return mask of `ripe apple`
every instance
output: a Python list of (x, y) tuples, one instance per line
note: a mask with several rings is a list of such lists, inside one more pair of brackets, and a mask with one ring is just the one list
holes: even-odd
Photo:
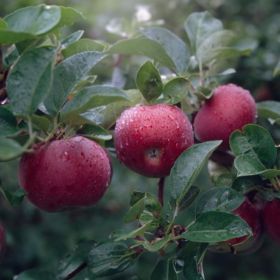
[(247, 223), (251, 228), (253, 235), (251, 236), (247, 236), (236, 238), (231, 239), (213, 246), (211, 246), (210, 250), (216, 252), (226, 252), (241, 253), (245, 254), (252, 253), (259, 249), (262, 244), (263, 239), (262, 238), (262, 227), (260, 211), (249, 199), (246, 199), (241, 205), (240, 207), (236, 209), (233, 213), (237, 215), (247, 222)]
[(280, 200), (278, 199), (274, 199), (274, 200), (267, 202), (264, 207), (263, 212), (263, 218), (265, 227), (267, 231), (276, 241), (280, 242), (280, 218), (279, 220), (280, 212)]
[(256, 119), (256, 103), (248, 90), (233, 84), (228, 84), (217, 87), (214, 91), (213, 95), (200, 109), (194, 119), (194, 131), (197, 138), (202, 142), (212, 140), (222, 140), (221, 149), (225, 150), (229, 148), (229, 138), (232, 132), (237, 129), (242, 129), (243, 126), (250, 123), (254, 123)]
[(34, 148), (34, 152), (25, 154), (21, 159), (19, 167), (19, 180), (21, 185), (27, 193), (28, 199), (39, 208), (50, 212), (63, 210), (75, 207), (91, 205), (99, 201), (104, 194), (110, 184), (112, 171), (110, 160), (105, 150), (95, 142), (81, 136), (77, 136), (72, 138), (57, 140), (44, 144), (40, 144)]
[(192, 126), (189, 120), (182, 110), (175, 106), (164, 104), (157, 104), (155, 105), (139, 105), (128, 109), (124, 111), (116, 122), (115, 133), (115, 146), (118, 158), (122, 162), (128, 167), (136, 172), (148, 177), (164, 177), (168, 175), (176, 159), (183, 151), (191, 146), (194, 143)]
[(0, 227), (0, 256), (3, 255), (3, 254), (5, 250), (6, 244), (5, 231), (3, 226), (1, 224)]

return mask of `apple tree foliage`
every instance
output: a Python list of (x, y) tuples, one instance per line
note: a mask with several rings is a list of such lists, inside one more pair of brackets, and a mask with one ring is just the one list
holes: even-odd
[[(40, 5), (20, 9), (0, 19), (1, 66), (0, 71), (1, 86), (0, 91), (0, 161), (12, 160), (31, 150), (34, 143), (51, 141), (60, 133), (83, 135), (98, 142), (114, 154), (113, 139), (114, 122), (124, 109), (140, 103), (166, 103), (179, 105), (190, 117), (199, 109), (203, 101), (211, 98), (213, 88), (234, 72), (235, 61), (242, 55), (249, 55), (255, 44), (224, 28), (222, 22), (206, 12), (197, 12), (189, 15), (183, 25), (186, 35), (184, 39), (161, 26), (141, 26), (130, 37), (111, 43), (85, 38), (82, 29), (66, 36), (60, 30), (84, 19), (78, 11), (68, 7)], [(230, 141), (231, 152), (217, 152), (221, 140), (197, 143), (180, 155), (165, 181), (163, 202), (150, 193), (133, 192), (129, 208), (124, 217), (124, 222), (134, 224), (134, 230), (127, 232), (119, 229), (106, 239), (80, 243), (52, 268), (40, 267), (20, 274), (15, 278), (19, 280), (36, 279), (95, 279), (106, 276), (112, 276), (132, 266), (144, 251), (159, 255), (150, 279), (177, 279), (204, 280), (203, 260), (208, 248), (218, 243), (253, 234), (247, 223), (232, 212), (244, 202), (245, 195), (252, 191), (257, 192), (261, 198), (271, 200), (279, 195), (280, 184), (278, 178), (280, 174), (279, 148), (267, 129), (257, 124), (249, 124), (243, 130), (232, 133)], [(115, 58), (121, 63), (132, 56), (140, 56), (145, 58), (135, 78), (135, 88), (119, 87), (111, 80), (105, 80), (97, 69), (110, 72)], [(258, 117), (278, 126), (280, 117), (280, 102), (267, 101), (258, 103)], [(1, 185), (1, 193), (13, 205), (20, 204), (25, 195), (22, 189), (12, 192)], [(213, 162), (224, 167), (223, 172), (208, 172), (206, 167)], [(208, 185), (200, 186), (198, 181), (200, 176), (209, 176)], [(222, 158), (229, 159), (226, 163), (214, 160), (222, 153)], [(194, 215), (185, 219), (189, 208), (194, 209)], [(275, 75), (280, 73), (278, 64)]]

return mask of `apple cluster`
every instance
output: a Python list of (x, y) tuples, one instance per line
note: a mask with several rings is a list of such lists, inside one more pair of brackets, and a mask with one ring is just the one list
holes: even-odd
[[(142, 175), (149, 177), (162, 178), (169, 175), (174, 163), (181, 153), (192, 146), (195, 141), (222, 140), (221, 151), (229, 150), (229, 137), (234, 130), (241, 129), (245, 125), (256, 121), (256, 104), (249, 91), (233, 84), (228, 84), (216, 87), (211, 98), (205, 101), (193, 119), (193, 126), (187, 115), (178, 106), (165, 104), (139, 105), (126, 109), (117, 120), (114, 132), (114, 141), (117, 157), (125, 166)], [(100, 200), (108, 188), (111, 180), (112, 172), (111, 162), (108, 154), (103, 147), (93, 141), (81, 136), (76, 136), (71, 138), (55, 139), (46, 143), (41, 143), (34, 145), (33, 152), (25, 154), (20, 161), (19, 170), (19, 179), (21, 186), (25, 189), (28, 199), (39, 208), (51, 212), (65, 210), (83, 206), (93, 205)], [(274, 215), (280, 214), (280, 200), (269, 201), (265, 206), (264, 211), (260, 211), (248, 198), (244, 203), (234, 212), (246, 221), (252, 229), (253, 236), (233, 239), (227, 242), (227, 246), (238, 251), (254, 247), (261, 238), (262, 232), (262, 222), (260, 218), (264, 218), (267, 229), (275, 239), (280, 240), (280, 223), (270, 223)]]

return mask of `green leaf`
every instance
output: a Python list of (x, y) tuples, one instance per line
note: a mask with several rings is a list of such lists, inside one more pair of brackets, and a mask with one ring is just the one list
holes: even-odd
[(154, 99), (160, 96), (162, 92), (163, 85), (161, 80), (160, 73), (150, 61), (148, 61), (142, 65), (137, 73), (136, 82), (138, 88), (141, 92), (146, 100), (149, 101)]
[(274, 173), (278, 174), (277, 170), (266, 170), (274, 166), (277, 156), (277, 151), (272, 137), (268, 131), (264, 128), (260, 126), (251, 124), (244, 127), (242, 131), (238, 130), (232, 133), (230, 139), (230, 146), (232, 151), (236, 157), (234, 163), (234, 165), (238, 172), (238, 176), (250, 176), (255, 175), (262, 174), (267, 177), (274, 176)]
[(179, 156), (171, 170), (170, 175), (166, 179), (166, 190), (169, 192), (165, 196), (165, 205), (172, 203), (172, 200), (175, 200), (177, 206), (180, 206), (181, 202), (188, 191), (197, 177), (210, 156), (213, 152), (221, 143), (221, 141), (210, 141), (199, 144), (194, 145), (185, 151)]
[(131, 222), (140, 218), (140, 216), (143, 212), (145, 209), (153, 213), (158, 215), (159, 214), (161, 210), (161, 206), (157, 199), (152, 195), (148, 193), (144, 193), (134, 192), (132, 195), (130, 203), (131, 207), (126, 214), (123, 220), (127, 223)]
[(42, 269), (38, 268), (40, 269), (34, 269), (28, 270), (19, 274), (20, 275), (15, 276), (14, 279), (19, 280), (39, 280), (37, 279), (44, 280), (51, 280), (55, 279), (54, 273), (50, 272), (50, 269)]
[(42, 47), (40, 48), (36, 48), (25, 52), (20, 58), (11, 70), (7, 79), (7, 92), (11, 102), (12, 111), (16, 115), (29, 115), (36, 111), (40, 103), (44, 100), (45, 96), (49, 93), (52, 80), (52, 68), (55, 52), (55, 48), (49, 47)]
[(178, 258), (176, 261), (176, 266), (178, 271), (182, 270), (183, 274), (186, 278), (186, 279), (195, 280), (204, 280), (203, 269), (203, 259), (207, 249), (208, 245), (209, 244), (201, 243), (196, 243), (187, 241), (185, 244), (178, 253)]
[(189, 95), (189, 89), (191, 85), (189, 80), (186, 79), (181, 77), (177, 77), (167, 82), (164, 86), (163, 90), (163, 94), (165, 97), (166, 98), (170, 99), (172, 104), (175, 104), (183, 100), (183, 99), (187, 100), (186, 96), (187, 98), (188, 96), (188, 100), (192, 98), (194, 98)]
[(150, 252), (156, 252), (160, 250), (165, 247), (168, 243), (168, 242), (172, 240), (172, 236), (168, 235), (165, 236), (165, 237), (158, 239), (158, 238), (154, 241), (151, 242), (147, 240), (143, 241), (139, 241), (139, 245), (140, 243), (144, 248)]
[(31, 6), (17, 10), (11, 14), (5, 17), (4, 19), (8, 25), (8, 31), (28, 33), (34, 35), (40, 35), (46, 33), (55, 27), (59, 22), (61, 18), (61, 12), (59, 7), (57, 6), (37, 5), (39, 6)]
[(80, 21), (85, 19), (81, 12), (71, 7), (69, 7), (59, 6), (61, 13), (61, 18), (59, 23), (57, 27), (59, 28), (65, 26), (70, 26), (75, 23), (75, 22)]
[(276, 66), (274, 70), (273, 75), (275, 77), (279, 75), (280, 73), (280, 61), (279, 61)]
[(196, 12), (191, 14), (187, 19), (184, 25), (187, 34), (191, 44), (191, 46), (194, 52), (195, 52), (205, 39), (206, 39), (210, 36), (215, 32), (223, 30), (223, 25), (221, 21), (213, 17), (212, 16), (208, 11), (204, 12)]
[(8, 161), (16, 158), (20, 156), (24, 151), (23, 147), (18, 144), (18, 142), (14, 141), (15, 140), (0, 137), (0, 161)]
[(100, 126), (91, 124), (85, 124), (82, 129), (78, 131), (78, 134), (94, 140), (100, 140), (107, 141), (112, 140), (112, 133)]
[(257, 103), (258, 116), (264, 118), (270, 118), (275, 120), (280, 118), (280, 102), (278, 101), (265, 101)]
[(104, 43), (99, 41), (86, 38), (82, 39), (80, 39), (80, 40), (69, 45), (64, 49), (62, 51), (64, 58), (66, 58), (81, 52), (90, 51), (97, 51), (101, 52), (105, 50), (106, 44)]
[(17, 127), (17, 121), (13, 114), (7, 109), (3, 107), (0, 107), (0, 137), (15, 135), (19, 130)]
[(76, 31), (72, 33), (62, 40), (61, 44), (61, 48), (62, 50), (66, 49), (70, 45), (78, 41), (83, 36), (84, 32), (84, 30), (79, 30), (77, 31)]
[(88, 242), (83, 242), (79, 244), (76, 248), (61, 260), (60, 261), (58, 267), (56, 271), (56, 279), (60, 280), (65, 279), (75, 271), (85, 264), (87, 261), (89, 252), (98, 245), (95, 241), (86, 241)]
[(244, 199), (245, 199), (243, 195), (234, 190), (230, 188), (225, 188), (220, 187), (218, 188), (213, 188), (205, 192), (199, 199), (197, 203), (196, 209), (196, 213), (197, 215), (210, 211), (214, 211), (229, 212), (229, 213), (236, 209), (243, 203)]
[(74, 95), (73, 99), (65, 104), (61, 111), (63, 119), (71, 119), (71, 115), (79, 115), (82, 113), (87, 111), (92, 108), (107, 105), (119, 101), (124, 101), (128, 100), (126, 93), (120, 89), (109, 86), (96, 85), (85, 88), (76, 94)]
[(179, 280), (178, 276), (175, 269), (175, 260), (173, 259), (169, 259), (165, 260), (160, 260), (156, 265), (151, 275), (150, 280)]
[(33, 35), (28, 33), (18, 32), (11, 31), (7, 29), (0, 29), (0, 44), (12, 44), (20, 42), (26, 40), (30, 39), (34, 39), (36, 37)]
[(162, 46), (167, 54), (173, 62), (176, 68), (176, 72), (181, 73), (185, 73), (188, 68), (190, 54), (186, 44), (176, 35), (168, 30), (164, 28), (160, 27), (148, 27), (140, 31), (143, 35), (149, 39), (156, 42)]
[(222, 30), (214, 33), (201, 42), (201, 43), (197, 48), (197, 50), (196, 55), (199, 62), (203, 65), (207, 64), (213, 61), (214, 59), (219, 58), (219, 59), (237, 56), (240, 55), (238, 51), (230, 47), (234, 42), (236, 39), (235, 35), (233, 32), (226, 30)]
[(108, 49), (108, 53), (113, 54), (137, 55), (141, 55), (146, 56), (156, 61), (174, 71), (176, 71), (176, 67), (164, 48), (158, 43), (143, 36), (139, 36), (134, 38), (122, 40), (119, 41), (114, 44)]
[(90, 251), (88, 258), (88, 263), (89, 269), (94, 277), (98, 277), (109, 276), (123, 271), (132, 265), (134, 259), (136, 255), (134, 251), (129, 249), (127, 245), (123, 243), (117, 242), (112, 242), (110, 243), (105, 243), (98, 246)]
[(210, 211), (204, 213), (200, 215), (194, 223), (189, 226), (186, 232), (182, 234), (182, 237), (190, 241), (194, 242), (213, 243), (230, 240), (230, 239), (245, 236), (252, 235), (251, 229), (245, 221), (239, 217), (232, 214), (221, 212)]
[(64, 61), (57, 65), (54, 71), (54, 76), (53, 85), (50, 93), (48, 97), (45, 102), (45, 105), (48, 111), (53, 114), (57, 113), (62, 107), (66, 101), (69, 94), (74, 90), (76, 85), (83, 79), (85, 78), (93, 67), (105, 57), (105, 55), (101, 53), (95, 52), (84, 52), (72, 56), (64, 60)]
[(25, 196), (26, 195), (24, 190), (22, 189), (18, 189), (15, 191), (11, 191), (4, 189), (0, 187), (0, 191), (3, 195), (5, 199), (9, 202), (12, 207), (17, 206), (21, 204)]
[(0, 19), (0, 29), (4, 29), (8, 27), (7, 23), (1, 18)]

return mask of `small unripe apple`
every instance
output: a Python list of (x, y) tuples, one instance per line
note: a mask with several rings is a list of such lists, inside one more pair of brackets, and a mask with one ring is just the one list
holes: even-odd
[(168, 175), (176, 159), (183, 151), (191, 146), (194, 143), (192, 126), (188, 118), (181, 109), (175, 106), (164, 104), (157, 104), (155, 105), (139, 105), (128, 109), (124, 111), (116, 122), (115, 133), (115, 146), (118, 158), (122, 162), (128, 167), (136, 172), (148, 177), (164, 177)]
[(202, 106), (195, 117), (194, 122), (194, 131), (197, 138), (202, 142), (212, 140), (222, 140), (221, 149), (225, 150), (229, 148), (229, 138), (232, 132), (237, 129), (242, 129), (243, 126), (250, 123), (254, 123), (256, 119), (256, 103), (248, 90), (233, 84), (221, 85), (215, 89), (212, 97), (208, 100)]
[(110, 160), (105, 150), (95, 142), (80, 136), (71, 138), (51, 141), (51, 142), (34, 147), (34, 152), (22, 156), (19, 167), (19, 180), (21, 185), (27, 193), (28, 199), (39, 208), (51, 212), (64, 210), (76, 207), (92, 205), (99, 201), (107, 189), (110, 183), (112, 170)]
[(280, 214), (280, 200), (278, 199), (274, 199), (274, 200), (267, 202), (264, 207), (263, 212), (263, 218), (265, 226), (266, 229), (270, 236), (277, 241), (280, 242), (280, 218), (279, 220)]

